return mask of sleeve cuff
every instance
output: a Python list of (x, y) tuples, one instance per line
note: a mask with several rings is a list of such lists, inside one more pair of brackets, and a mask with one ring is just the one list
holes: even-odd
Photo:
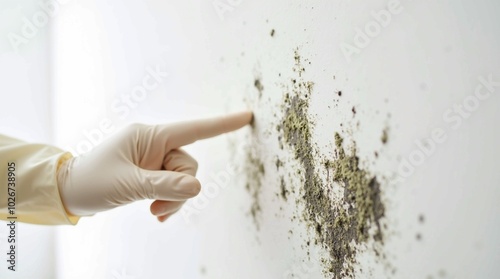
[(71, 215), (65, 208), (61, 198), (59, 190), (59, 186), (57, 185), (58, 181), (57, 180), (58, 172), (62, 165), (67, 161), (73, 158), (72, 154), (68, 152), (65, 152), (59, 159), (56, 169), (55, 178), (56, 176), (56, 186), (59, 199), (60, 203), (60, 207), (61, 209), (64, 213), (67, 219), (68, 223), (72, 225), (76, 225), (81, 217), (79, 216)]

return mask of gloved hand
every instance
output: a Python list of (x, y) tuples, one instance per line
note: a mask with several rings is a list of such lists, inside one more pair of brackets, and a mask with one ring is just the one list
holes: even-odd
[(151, 126), (139, 124), (133, 124), (119, 132), (87, 153), (66, 161), (58, 171), (58, 185), (62, 201), (67, 212), (76, 216), (87, 216), (138, 200), (149, 199), (157, 200), (151, 204), (150, 211), (162, 222), (178, 210), (186, 200), (195, 196), (200, 192), (201, 186), (198, 180), (194, 177), (197, 170), (197, 162), (185, 152), (180, 147), (194, 142), (238, 129), (251, 122), (253, 116), (251, 112), (243, 112), (223, 117), (172, 124)]

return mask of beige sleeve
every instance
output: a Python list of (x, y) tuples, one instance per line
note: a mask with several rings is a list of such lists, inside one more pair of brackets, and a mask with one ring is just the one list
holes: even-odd
[[(27, 143), (20, 140), (0, 135), (0, 220), (15, 220), (7, 217), (17, 216), (16, 221), (37, 224), (51, 225), (70, 224), (75, 225), (78, 221), (80, 217), (68, 215), (65, 210), (61, 200), (57, 183), (57, 170), (62, 163), (72, 157), (71, 153), (59, 149), (48, 145)], [(15, 215), (9, 214), (8, 196), (9, 192), (9, 187), (11, 194), (15, 189)], [(9, 184), (9, 167), (13, 162), (16, 166), (10, 170), (15, 174), (15, 184)]]

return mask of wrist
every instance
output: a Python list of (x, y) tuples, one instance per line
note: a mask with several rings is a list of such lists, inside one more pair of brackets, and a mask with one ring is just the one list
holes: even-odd
[(75, 158), (69, 153), (66, 153), (60, 160), (57, 167), (56, 173), (56, 177), (57, 185), (61, 202), (68, 216), (77, 216), (77, 214), (73, 214), (69, 209), (66, 198), (65, 198), (68, 186), (69, 180), (69, 173), (73, 162)]

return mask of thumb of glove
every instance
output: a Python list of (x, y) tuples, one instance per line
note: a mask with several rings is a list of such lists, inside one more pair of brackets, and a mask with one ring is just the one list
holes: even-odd
[(59, 180), (64, 187), (60, 187), (60, 193), (68, 212), (77, 216), (88, 216), (139, 200), (150, 199), (176, 201), (184, 201), (197, 195), (201, 189), (201, 184), (196, 178), (190, 175), (174, 171), (142, 169), (132, 164), (122, 163), (112, 165), (118, 170), (111, 170), (107, 172), (92, 172), (93, 168), (89, 168), (88, 159), (92, 162), (96, 161), (87, 157), (81, 157), (68, 161), (59, 172)]

